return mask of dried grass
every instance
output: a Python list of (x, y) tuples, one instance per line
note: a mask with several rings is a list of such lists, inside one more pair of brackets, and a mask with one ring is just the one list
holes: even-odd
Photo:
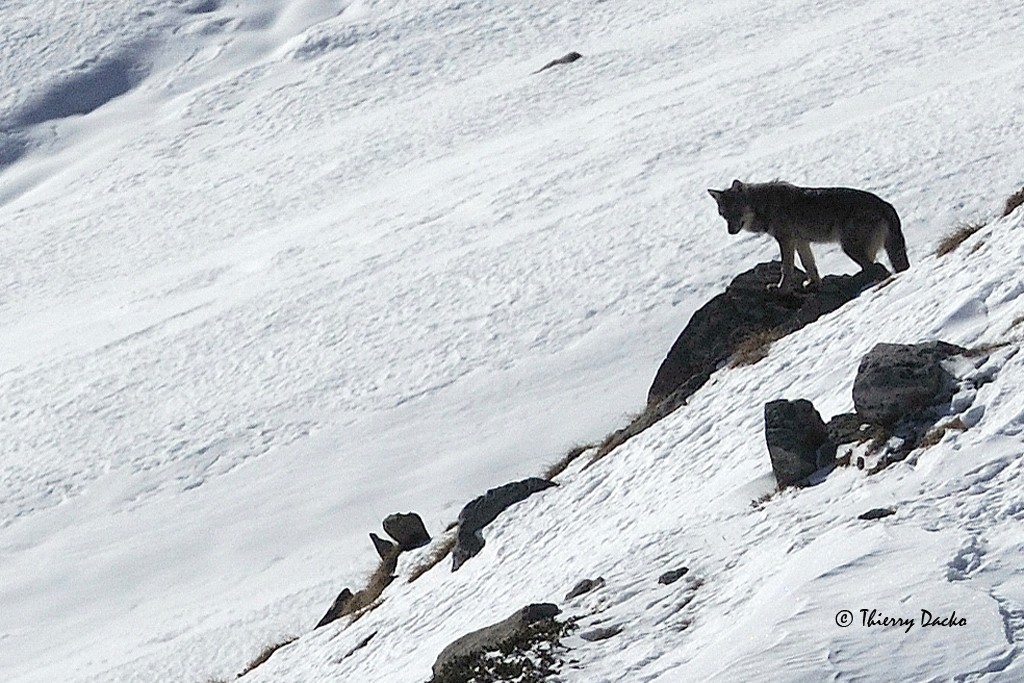
[(297, 637), (291, 636), (279, 642), (265, 646), (258, 656), (252, 659), (238, 676), (239, 678), (244, 676), (263, 664), (279, 649), (297, 640)]
[(747, 366), (755, 364), (767, 356), (773, 343), (787, 334), (782, 330), (777, 328), (753, 333), (740, 342), (731, 356), (728, 365), (732, 368)]
[(965, 241), (984, 227), (985, 223), (971, 223), (961, 225), (940, 241), (936, 248), (935, 255), (941, 257), (953, 252)]
[(969, 428), (967, 426), (959, 416), (944, 424), (936, 426), (925, 435), (917, 445), (920, 448), (929, 448), (939, 443), (948, 431), (952, 430), (964, 432)]
[(558, 461), (550, 465), (542, 474), (542, 478), (551, 481), (557, 476), (566, 470), (570, 464), (587, 451), (598, 446), (595, 444), (588, 444), (584, 445), (580, 444), (573, 447)]
[(1003, 217), (1007, 216), (1023, 204), (1024, 204), (1024, 186), (1022, 188), (1009, 197), (1007, 199), (1004, 206)]
[(433, 546), (430, 553), (424, 558), (422, 562), (413, 568), (408, 579), (409, 583), (413, 582), (444, 560), (452, 551), (456, 542), (456, 533), (451, 531), (440, 538)]
[(371, 608), (379, 604), (378, 599), (386, 588), (395, 578), (394, 574), (397, 554), (390, 558), (382, 558), (378, 565), (368, 579), (365, 587), (354, 594), (345, 604), (338, 618), (353, 615), (353, 621), (361, 616)]

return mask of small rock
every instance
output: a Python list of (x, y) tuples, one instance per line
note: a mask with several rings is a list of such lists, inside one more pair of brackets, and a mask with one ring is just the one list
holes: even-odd
[(661, 575), (658, 580), (658, 584), (669, 585), (677, 581), (690, 571), (688, 567), (680, 567), (680, 568), (667, 572)]
[(617, 625), (606, 627), (600, 627), (579, 633), (580, 638), (589, 642), (594, 642), (604, 640), (612, 637), (622, 632), (622, 627)]
[(884, 518), (895, 514), (896, 510), (893, 508), (874, 508), (858, 516), (858, 519), (863, 520), (874, 520)]
[(346, 605), (353, 597), (352, 592), (346, 587), (338, 595), (329, 609), (314, 628), (314, 630), (330, 623), (341, 617)]
[(415, 513), (395, 513), (385, 518), (383, 522), (384, 531), (395, 540), (402, 551), (406, 551), (421, 547), (429, 543), (431, 539), (420, 516)]
[(800, 399), (795, 401), (777, 400), (766, 403), (764, 408), (766, 440), (774, 474), (780, 488), (800, 483), (822, 466), (834, 461), (835, 446), (829, 439), (828, 431), (818, 412), (810, 401)]
[(566, 595), (564, 599), (567, 601), (592, 591), (604, 585), (605, 581), (602, 576), (595, 579), (584, 579), (577, 583), (573, 589), (568, 593)]
[(561, 57), (553, 60), (549, 62), (535, 72), (535, 74), (558, 65), (569, 64), (583, 57), (580, 53), (573, 51)]
[(380, 537), (374, 533), (371, 532), (369, 535), (379, 556), (384, 560), (389, 560), (399, 553), (399, 548), (396, 544)]

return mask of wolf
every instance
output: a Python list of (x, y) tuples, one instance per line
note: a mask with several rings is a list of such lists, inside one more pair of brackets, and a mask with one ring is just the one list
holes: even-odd
[(716, 200), (720, 214), (727, 222), (729, 234), (736, 234), (743, 230), (771, 235), (779, 244), (782, 260), (782, 278), (776, 286), (781, 293), (792, 293), (795, 284), (794, 251), (798, 254), (813, 287), (820, 285), (821, 281), (810, 246), (811, 242), (838, 242), (844, 252), (863, 269), (875, 264), (875, 254), (883, 245), (895, 271), (902, 272), (910, 267), (899, 217), (893, 206), (875, 195), (865, 191), (841, 187), (815, 188), (799, 187), (785, 182), (749, 183), (734, 180), (731, 187), (725, 190), (708, 189), (709, 194)]

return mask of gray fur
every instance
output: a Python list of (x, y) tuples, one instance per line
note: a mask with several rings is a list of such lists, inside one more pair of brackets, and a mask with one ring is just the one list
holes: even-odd
[(828, 242), (839, 243), (844, 252), (864, 270), (874, 264), (877, 252), (884, 247), (895, 270), (901, 272), (910, 268), (900, 222), (894, 207), (872, 193), (849, 188), (806, 188), (779, 181), (747, 184), (735, 179), (729, 190), (707, 190), (717, 203), (720, 215), (727, 221), (729, 234), (738, 234), (741, 230), (772, 235), (779, 244), (783, 267), (782, 277), (777, 286), (784, 293), (792, 291), (794, 286), (794, 254), (799, 254), (812, 286), (820, 285), (821, 279), (809, 244)]

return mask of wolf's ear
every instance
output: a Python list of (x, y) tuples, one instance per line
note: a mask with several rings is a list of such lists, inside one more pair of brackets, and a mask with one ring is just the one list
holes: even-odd
[(744, 184), (738, 179), (734, 179), (734, 180), (730, 189), (735, 191), (736, 190), (741, 190), (744, 188)]
[(710, 188), (707, 190), (711, 197), (715, 199), (716, 202), (719, 202), (724, 192), (724, 191), (715, 190)]

